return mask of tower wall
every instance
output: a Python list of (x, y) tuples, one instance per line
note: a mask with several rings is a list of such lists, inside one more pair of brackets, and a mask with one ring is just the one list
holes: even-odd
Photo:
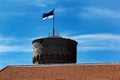
[(43, 38), (34, 40), (33, 43), (33, 63), (36, 64), (49, 64), (54, 63), (52, 64), (59, 63), (76, 63), (76, 50), (77, 42), (73, 40), (59, 37), (60, 38), (54, 37), (50, 37), (52, 38), (47, 37), (49, 38)]

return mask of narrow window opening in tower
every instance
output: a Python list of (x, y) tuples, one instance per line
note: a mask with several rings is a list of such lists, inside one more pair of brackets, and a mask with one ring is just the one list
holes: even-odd
[(37, 61), (39, 61), (39, 55), (37, 55)]

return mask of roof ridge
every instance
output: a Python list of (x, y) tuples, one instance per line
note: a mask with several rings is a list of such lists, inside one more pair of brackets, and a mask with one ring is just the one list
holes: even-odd
[(105, 65), (110, 64), (120, 64), (120, 62), (84, 62), (82, 63), (78, 63), (81, 64), (92, 64), (90, 65), (95, 64), (101, 64)]
[[(109, 62), (105, 62), (101, 63), (103, 62), (99, 63), (95, 63), (97, 62), (93, 63), (92, 62), (90, 63), (79, 63), (75, 64), (77, 63), (68, 64), (70, 63), (66, 64), (40, 64), (36, 65), (34, 64), (30, 64), (16, 65), (9, 65), (7, 66), (14, 67), (29, 67), (27, 66), (31, 67), (35, 67), (38, 66), (36, 67), (40, 66), (42, 67), (43, 66), (64, 66), (77, 65), (115, 65), (120, 64), (120, 62), (115, 63)], [(4, 68), (3, 67), (3, 69), (4, 69)]]
[(29, 66), (33, 67), (31, 66), (60, 66), (67, 65), (71, 65), (76, 64), (74, 63), (72, 64), (41, 64), (35, 65), (37, 64), (32, 64), (28, 65), (30, 64), (17, 65), (9, 65), (9, 66), (13, 67), (16, 66), (18, 67), (21, 66), (19, 67), (23, 66), (24, 67)]

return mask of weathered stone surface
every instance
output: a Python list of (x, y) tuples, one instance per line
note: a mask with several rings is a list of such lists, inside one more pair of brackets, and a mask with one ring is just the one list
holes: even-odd
[(77, 42), (73, 40), (59, 37), (49, 37), (51, 38), (47, 37), (49, 38), (43, 38), (34, 40), (33, 43), (33, 63), (36, 64), (47, 64), (54, 63), (52, 64), (57, 63), (76, 63), (76, 50)]

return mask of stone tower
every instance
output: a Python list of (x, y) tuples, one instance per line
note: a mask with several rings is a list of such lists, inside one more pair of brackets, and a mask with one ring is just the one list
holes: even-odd
[(67, 63), (76, 63), (76, 52), (77, 42), (73, 40), (65, 38), (53, 36), (54, 37), (50, 37), (44, 38), (36, 39), (32, 42), (33, 46), (33, 64), (52, 64)]

